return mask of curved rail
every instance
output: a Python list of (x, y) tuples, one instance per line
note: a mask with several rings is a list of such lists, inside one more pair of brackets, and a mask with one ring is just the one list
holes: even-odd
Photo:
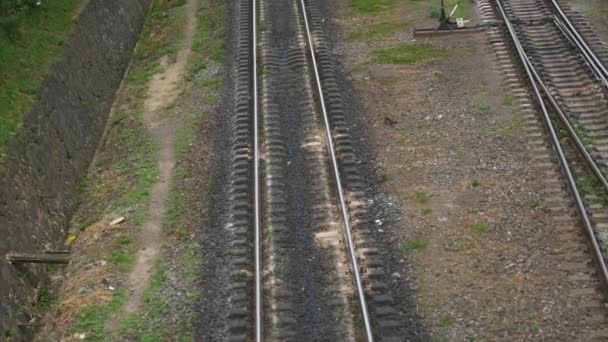
[[(593, 248), (594, 254), (599, 266), (604, 284), (608, 284), (608, 269), (588, 214), (567, 159), (564, 153), (556, 131), (554, 127), (541, 93), (539, 87), (543, 89), (543, 91), (567, 128), (577, 147), (580, 152), (581, 148), (586, 152), (582, 143), (568, 122), (565, 116), (551, 95), (534, 68), (521, 43), (515, 30), (502, 5), (501, 0), (496, 0), (497, 7), (517, 51), (520, 60), (524, 69), (542, 113), (542, 117), (554, 147), (557, 153), (560, 164), (566, 176), (568, 186), (573, 197), (578, 211), (584, 224), (585, 230)], [(596, 166), (593, 173), (597, 176), (602, 174)], [(587, 162), (591, 161), (595, 165), (588, 154), (583, 153)], [(605, 187), (606, 181), (602, 175), (600, 180)]]

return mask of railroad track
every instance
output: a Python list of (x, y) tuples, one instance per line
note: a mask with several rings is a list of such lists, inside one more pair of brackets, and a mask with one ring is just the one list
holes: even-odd
[(232, 151), (229, 218), (227, 228), (232, 234), (229, 312), (226, 322), (225, 339), (232, 341), (321, 341), (400, 340), (402, 325), (394, 307), (380, 254), (369, 228), (363, 192), (364, 185), (345, 118), (348, 114), (342, 100), (333, 60), (325, 40), (319, 12), (309, 0), (240, 0), (236, 53), (235, 111), (232, 122)]
[[(482, 20), (489, 24), (497, 22), (503, 24), (489, 29), (488, 35), (505, 76), (505, 83), (511, 90), (515, 101), (526, 123), (530, 149), (535, 156), (534, 161), (545, 168), (545, 197), (549, 199), (548, 210), (559, 218), (560, 226), (556, 227), (556, 234), (564, 234), (564, 243), (556, 248), (556, 256), (565, 266), (565, 282), (572, 287), (571, 298), (563, 298), (575, 304), (574, 310), (581, 311), (580, 327), (588, 336), (571, 336), (579, 340), (607, 339), (605, 304), (608, 280), (606, 262), (606, 248), (608, 241), (608, 219), (606, 204), (608, 189), (606, 178), (608, 155), (608, 110), (605, 63), (608, 50), (581, 16), (573, 12), (563, 3), (553, 0), (479, 0), (479, 7)], [(564, 180), (583, 228), (585, 239), (572, 235), (573, 228), (568, 218), (569, 208), (560, 204), (559, 198), (567, 194), (561, 189)], [(557, 172), (553, 163), (556, 158), (561, 169)], [(588, 248), (581, 248), (583, 242), (587, 243)], [(527, 91), (522, 81), (529, 86)]]

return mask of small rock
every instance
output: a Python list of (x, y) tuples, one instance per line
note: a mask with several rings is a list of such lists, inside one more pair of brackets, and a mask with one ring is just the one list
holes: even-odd
[(382, 226), (383, 224), (383, 223), (380, 219), (376, 219), (375, 222), (378, 226)]
[(393, 278), (396, 279), (400, 279), (401, 277), (400, 273), (396, 272), (395, 271), (392, 275)]

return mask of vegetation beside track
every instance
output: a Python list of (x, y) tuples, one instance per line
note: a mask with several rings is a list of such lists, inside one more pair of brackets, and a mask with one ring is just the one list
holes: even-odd
[[(82, 188), (82, 202), (73, 220), (71, 234), (77, 237), (73, 245), (73, 262), (67, 272), (57, 272), (64, 280), (54, 285), (53, 296), (59, 298), (50, 308), (47, 319), (55, 327), (54, 336), (82, 336), (89, 341), (133, 340), (146, 341), (193, 341), (198, 304), (201, 259), (198, 232), (205, 219), (205, 200), (208, 181), (192, 161), (200, 158), (200, 147), (195, 143), (218, 100), (222, 83), (220, 62), (224, 59), (224, 5), (211, 0), (200, 0), (197, 29), (181, 92), (175, 104), (167, 110), (167, 115), (179, 118), (175, 140), (176, 164), (163, 225), (163, 245), (160, 258), (138, 311), (127, 316), (122, 309), (127, 295), (123, 288), (138, 251), (137, 240), (138, 233), (146, 218), (152, 184), (156, 182), (158, 171), (158, 145), (145, 127), (143, 116), (149, 81), (160, 69), (161, 60), (174, 61), (181, 43), (186, 1), (155, 0), (113, 109), (104, 139)], [(74, 266), (85, 270), (86, 279), (74, 279), (69, 269)], [(124, 217), (125, 221), (115, 226), (108, 225), (115, 217)]]
[(83, 0), (62, 0), (42, 1), (40, 5), (36, 5), (34, 1), (23, 1), (1, 0), (0, 5), (0, 159), (5, 154), (8, 141), (18, 132), (22, 118), (31, 108), (41, 85), (48, 72), (50, 66), (63, 50), (64, 42), (73, 28), (79, 5)]

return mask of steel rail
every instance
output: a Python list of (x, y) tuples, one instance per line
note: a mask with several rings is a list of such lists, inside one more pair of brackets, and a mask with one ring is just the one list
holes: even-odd
[(307, 14), (305, 0), (300, 0), (301, 8), (306, 31), (310, 55), (312, 61), (315, 79), (324, 122), (327, 143), (338, 194), (344, 228), (344, 232), (350, 256), (355, 283), (360, 304), (366, 338), (368, 342), (373, 342), (374, 339), (370, 321), (366, 299), (361, 277), (355, 248), (352, 235), (352, 230), (348, 210), (342, 185), (341, 176), (335, 150), (329, 118), (324, 98), (324, 93), (319, 70), (316, 59), (316, 53)]
[(254, 183), (254, 245), (255, 279), (255, 342), (263, 342), (263, 321), (264, 323), (263, 310), (262, 263), (261, 234), (261, 212), (260, 179), (259, 164), (260, 160), (259, 143), (259, 124), (258, 101), (257, 62), (257, 0), (252, 0), (252, 77), (253, 99), (253, 139)]
[(568, 185), (571, 193), (575, 200), (576, 206), (585, 227), (586, 232), (592, 244), (595, 256), (598, 262), (604, 283), (608, 285), (608, 270), (588, 215), (573, 174), (571, 170), (552, 122), (538, 87), (536, 80), (539, 74), (533, 75), (537, 72), (532, 73), (533, 66), (526, 54), (524, 49), (511, 22), (505, 12), (500, 0), (496, 0), (497, 6), (518, 53), (518, 55), (523, 66), (538, 103), (542, 111), (542, 117), (558, 156), (559, 161), (566, 176)]
[(582, 54), (596, 75), (604, 85), (608, 89), (608, 71), (582, 37), (558, 4), (556, 0), (552, 0), (550, 1), (560, 17), (554, 16), (554, 20), (564, 27), (571, 39)]
[[(567, 130), (569, 137), (574, 143), (576, 147), (583, 156), (586, 163), (607, 192), (608, 192), (608, 182), (591, 155), (579, 137), (567, 116), (563, 111), (548, 88), (544, 83), (542, 79), (534, 67), (528, 56), (524, 53), (523, 57), (528, 65), (531, 73), (536, 83), (542, 90), (555, 112), (557, 113), (560, 120)], [(523, 52), (523, 45), (522, 50)]]
[(601, 70), (592, 62), (586, 52), (583, 48), (580, 43), (568, 29), (562, 21), (558, 17), (554, 15), (553, 17), (553, 21), (560, 31), (572, 45), (574, 45), (578, 50), (584, 56), (583, 60), (592, 72), (595, 77), (602, 83), (606, 86), (608, 86), (606, 79), (602, 74)]

